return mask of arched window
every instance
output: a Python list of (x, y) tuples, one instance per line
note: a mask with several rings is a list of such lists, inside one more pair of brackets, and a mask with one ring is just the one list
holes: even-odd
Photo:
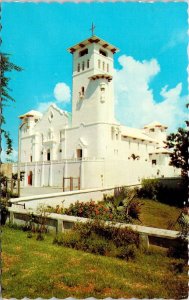
[(86, 69), (85, 68), (85, 62), (83, 60), (82, 65), (82, 70)]
[(101, 55), (106, 56), (107, 56), (107, 55), (106, 51), (105, 51), (101, 49), (100, 48), (99, 52)]
[(87, 62), (87, 68), (89, 68), (90, 64), (88, 59)]
[(81, 57), (87, 54), (88, 54), (88, 49), (85, 49), (79, 52), (79, 57)]
[(80, 62), (77, 67), (77, 71), (80, 72)]
[(50, 149), (48, 149), (47, 152), (47, 161), (50, 161)]

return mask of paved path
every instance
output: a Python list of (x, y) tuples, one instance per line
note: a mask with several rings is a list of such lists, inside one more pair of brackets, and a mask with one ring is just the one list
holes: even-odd
[(54, 193), (62, 192), (63, 191), (62, 188), (54, 187), (24, 187), (26, 188), (21, 188), (21, 197), (37, 195), (47, 194)]

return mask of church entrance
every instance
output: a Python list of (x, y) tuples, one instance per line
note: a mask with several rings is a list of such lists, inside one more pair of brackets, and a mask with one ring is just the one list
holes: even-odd
[(28, 185), (32, 185), (32, 181), (33, 177), (32, 179), (33, 176), (32, 171), (30, 171), (28, 177)]
[(77, 149), (77, 159), (82, 159), (83, 153), (82, 154), (82, 149)]

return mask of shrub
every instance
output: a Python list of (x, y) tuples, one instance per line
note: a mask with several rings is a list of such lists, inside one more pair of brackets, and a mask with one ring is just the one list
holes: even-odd
[(180, 184), (175, 187), (170, 187), (166, 186), (159, 181), (161, 180), (155, 179), (143, 179), (142, 181), (142, 185), (141, 189), (138, 190), (138, 197), (147, 198), (160, 201), (161, 202), (166, 204), (173, 205), (178, 207), (182, 207), (184, 206), (184, 202), (187, 203), (188, 196), (187, 187), (187, 182), (183, 180), (182, 180)]
[(104, 200), (105, 204), (111, 211), (113, 215), (113, 221), (128, 223), (132, 223), (134, 218), (140, 221), (139, 217), (141, 212), (141, 207), (143, 204), (136, 199), (138, 195), (138, 189), (128, 189), (124, 187), (117, 189), (118, 191), (114, 193), (114, 197), (110, 197), (104, 196)]
[(5, 224), (10, 228), (17, 230), (23, 230), (24, 225), (19, 225), (10, 221)]
[(64, 213), (68, 215), (76, 216), (86, 218), (94, 219), (98, 219), (106, 221), (112, 221), (124, 223), (132, 223), (133, 218), (139, 220), (139, 216), (141, 211), (141, 206), (142, 204), (135, 200), (136, 194), (136, 189), (127, 189), (124, 187), (115, 189), (115, 196), (108, 196), (104, 195), (104, 201), (96, 203), (91, 200), (87, 202), (81, 202), (77, 201), (76, 203), (70, 205), (69, 208), (64, 209), (57, 206), (56, 208), (48, 207), (48, 212)]
[(64, 232), (66, 233), (60, 234), (58, 235), (54, 238), (53, 243), (60, 245), (66, 246), (72, 248), (77, 248), (76, 246), (77, 244), (80, 240), (80, 236), (78, 232), (77, 231), (73, 231), (72, 230), (68, 231)]
[(104, 221), (97, 220), (93, 221), (90, 221), (84, 224), (82, 223), (76, 223), (74, 227), (74, 230), (80, 231), (79, 232), (82, 238), (88, 238), (93, 233), (94, 233), (99, 236), (113, 242), (117, 247), (122, 246), (128, 244), (134, 244), (139, 245), (139, 234), (132, 230), (133, 229), (125, 228), (115, 227), (111, 225), (107, 225)]
[(52, 207), (48, 205), (46, 209), (46, 212), (51, 213), (64, 214), (65, 213), (65, 209), (63, 205), (64, 200), (63, 202), (62, 200), (62, 205), (56, 205), (56, 208)]
[(141, 208), (143, 204), (142, 202), (138, 200), (133, 200), (135, 201), (131, 201), (128, 206), (128, 213), (129, 217), (133, 218), (131, 219), (139, 220), (141, 222), (140, 220)]
[(123, 200), (128, 197), (129, 192), (130, 190), (128, 188), (124, 187), (118, 187), (120, 188), (115, 188), (114, 192), (114, 196), (113, 199)]
[(63, 245), (63, 237), (64, 233), (60, 233), (56, 235), (53, 240), (53, 244), (62, 245)]
[(116, 256), (119, 258), (129, 261), (127, 260), (134, 260), (136, 258), (137, 254), (137, 250), (136, 246), (132, 244), (133, 245), (122, 246), (118, 248), (118, 252)]
[(143, 197), (144, 198), (149, 198), (157, 201), (158, 191), (160, 187), (160, 183), (158, 179), (143, 179), (142, 182), (142, 187), (139, 191), (139, 196)]
[(18, 198), (18, 193), (14, 192), (10, 192), (12, 191), (8, 189), (7, 190), (5, 189), (1, 189), (1, 197), (4, 198), (10, 199), (11, 198)]
[(63, 239), (63, 244), (66, 246), (73, 248), (75, 248), (77, 244), (80, 240), (80, 236), (78, 232), (76, 231), (69, 231), (65, 233)]
[(59, 245), (63, 245), (69, 247), (86, 251), (96, 254), (102, 255), (111, 256), (122, 258), (127, 260), (130, 259), (134, 259), (136, 256), (136, 249), (139, 245), (139, 238), (138, 234), (131, 230), (127, 228), (118, 228), (105, 224), (105, 222), (98, 220), (85, 223), (76, 223), (73, 229), (65, 233), (56, 236), (53, 242)]
[(73, 228), (74, 231), (78, 231), (82, 239), (86, 239), (87, 238), (91, 235), (92, 231), (94, 231), (94, 226), (95, 222), (91, 221), (88, 221), (88, 222), (84, 224), (80, 222), (75, 223), (74, 227)]
[(89, 252), (101, 255), (106, 255), (109, 251), (110, 253), (111, 247), (111, 243), (110, 245), (109, 241), (104, 238), (100, 237), (99, 236), (95, 234), (91, 234), (90, 239), (89, 237), (87, 241), (86, 239), (86, 243), (88, 244), (88, 248)]
[(37, 235), (36, 240), (39, 241), (43, 241), (44, 239), (44, 237), (40, 231)]
[(182, 185), (180, 185), (176, 187), (166, 187), (165, 185), (161, 184), (160, 185), (158, 191), (157, 199), (161, 202), (166, 204), (173, 205), (179, 207), (183, 207), (185, 201), (187, 204), (187, 192), (184, 186)]
[(138, 248), (139, 244), (139, 234), (132, 230), (133, 229), (123, 228), (114, 227), (111, 229), (112, 239), (113, 241), (116, 246), (119, 247), (132, 244), (136, 245)]
[(188, 261), (188, 244), (187, 240), (180, 237), (177, 238), (177, 244), (176, 242), (175, 246), (170, 247), (167, 254), (169, 257), (180, 258), (185, 260)]
[(7, 218), (9, 213), (7, 208), (4, 204), (0, 202), (0, 225), (5, 225), (6, 223)]
[(111, 211), (111, 210), (101, 203), (96, 204), (94, 201), (90, 200), (89, 202), (85, 202), (87, 203), (77, 201), (75, 204), (71, 204), (69, 208), (65, 209), (64, 213), (68, 215), (70, 215), (87, 218), (95, 218), (105, 220), (109, 220), (113, 219), (113, 215)]
[(186, 271), (187, 273), (187, 266), (186, 261), (185, 261), (181, 259), (177, 261), (175, 261), (173, 262), (170, 267), (170, 270), (176, 274), (179, 274), (180, 272), (180, 274)]

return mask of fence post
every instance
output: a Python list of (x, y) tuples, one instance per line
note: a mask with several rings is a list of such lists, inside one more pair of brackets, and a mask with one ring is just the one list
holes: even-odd
[(78, 177), (78, 190), (80, 190), (80, 177)]
[(70, 177), (70, 191), (73, 191), (73, 177)]
[(18, 179), (18, 197), (20, 197), (20, 179)]
[(15, 212), (11, 211), (9, 213), (9, 220), (13, 225), (14, 221), (14, 213)]
[(11, 193), (13, 193), (13, 179), (11, 179)]
[(58, 233), (63, 231), (63, 221), (61, 220), (57, 220), (57, 224), (56, 231)]
[(63, 176), (63, 193), (65, 190), (65, 178)]
[(140, 233), (139, 235), (140, 247), (144, 249), (149, 249), (149, 240), (148, 235), (144, 233)]

